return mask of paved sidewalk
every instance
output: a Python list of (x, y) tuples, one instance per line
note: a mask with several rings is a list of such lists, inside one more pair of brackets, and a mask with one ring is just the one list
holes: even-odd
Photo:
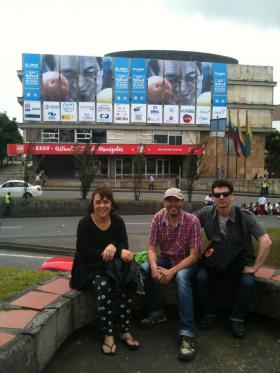
[(230, 373), (236, 372), (273, 373), (279, 372), (280, 362), (280, 345), (279, 324), (259, 316), (251, 315), (248, 324), (249, 335), (246, 339), (240, 340), (233, 338), (229, 332), (226, 314), (223, 313), (214, 328), (209, 331), (198, 330), (197, 337), (197, 351), (195, 360), (191, 362), (181, 362), (177, 360), (177, 348), (176, 344), (178, 324), (178, 318), (173, 309), (167, 310), (168, 322), (149, 330), (143, 330), (135, 326), (132, 333), (141, 341), (141, 347), (139, 351), (128, 351), (123, 345), (117, 344), (118, 351), (115, 356), (107, 357), (100, 352), (102, 337), (97, 323), (93, 323), (90, 327), (85, 327), (72, 335), (57, 352), (53, 360), (43, 373), (60, 373), (64, 371), (71, 373), (81, 372), (86, 373), (96, 372), (113, 373), (179, 373), (184, 372), (209, 373), (213, 372)]

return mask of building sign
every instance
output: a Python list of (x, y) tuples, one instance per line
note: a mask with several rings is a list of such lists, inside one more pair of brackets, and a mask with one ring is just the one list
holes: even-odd
[[(95, 152), (96, 155), (136, 155), (140, 153), (147, 155), (173, 155), (178, 156), (191, 154), (193, 151), (195, 155), (202, 155), (203, 147), (199, 145), (184, 145), (152, 144), (139, 146), (139, 144), (91, 144), (90, 152)], [(82, 154), (87, 144), (73, 144), (69, 143), (61, 144), (38, 143), (34, 144), (7, 144), (7, 151), (8, 155), (18, 155), (31, 153), (35, 155), (42, 155), (46, 154), (53, 155), (65, 155)]]

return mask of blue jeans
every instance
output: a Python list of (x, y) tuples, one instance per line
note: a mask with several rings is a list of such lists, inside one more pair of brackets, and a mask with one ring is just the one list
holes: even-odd
[[(254, 274), (242, 273), (238, 279), (234, 281), (234, 287), (235, 289), (233, 299), (233, 304), (231, 309), (230, 318), (231, 320), (240, 321), (244, 321), (249, 311), (250, 302), (251, 300), (255, 285), (255, 278)], [(196, 285), (197, 293), (200, 305), (202, 309), (204, 315), (209, 316), (215, 315), (217, 312), (217, 308), (216, 285), (217, 277), (214, 271), (210, 271), (210, 270), (203, 267), (200, 267), (197, 273), (196, 278)]]
[[(181, 270), (176, 273), (175, 279), (177, 288), (178, 300), (179, 314), (181, 325), (179, 332), (179, 335), (181, 335), (193, 337), (195, 333), (193, 318), (193, 302), (191, 278), (192, 278), (196, 271), (197, 266), (195, 264), (187, 268)], [(162, 310), (160, 295), (160, 285), (152, 279), (150, 267), (148, 262), (146, 262), (142, 265), (147, 274), (145, 282), (146, 299), (146, 303), (149, 314), (155, 316), (160, 314)], [(157, 257), (157, 265), (168, 269), (171, 267), (169, 259), (162, 257)]]

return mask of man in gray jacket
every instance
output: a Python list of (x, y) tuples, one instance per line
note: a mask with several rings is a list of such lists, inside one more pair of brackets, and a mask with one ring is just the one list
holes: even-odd
[[(251, 298), (255, 284), (255, 272), (260, 268), (267, 258), (272, 243), (270, 237), (259, 223), (254, 215), (249, 210), (233, 208), (233, 186), (228, 180), (215, 180), (211, 186), (214, 205), (205, 207), (199, 210), (195, 214), (199, 219), (202, 227), (204, 230), (208, 240), (220, 243), (221, 249), (229, 244), (234, 245), (242, 236), (245, 250), (245, 264), (243, 270), (238, 277), (233, 279), (235, 289), (231, 311), (230, 315), (231, 329), (233, 336), (237, 338), (245, 338), (246, 332), (244, 321), (248, 313)], [(209, 268), (202, 263), (196, 277), (196, 283), (199, 301), (202, 309), (203, 315), (200, 321), (200, 327), (204, 329), (210, 329), (212, 326), (217, 316), (217, 306), (215, 297), (216, 289), (216, 278), (223, 277), (223, 274), (219, 273), (213, 268)], [(251, 235), (259, 241), (258, 254), (256, 255), (252, 244)]]

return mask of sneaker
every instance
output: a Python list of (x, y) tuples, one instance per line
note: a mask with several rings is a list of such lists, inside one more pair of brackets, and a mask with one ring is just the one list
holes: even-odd
[(243, 321), (231, 321), (231, 329), (232, 335), (236, 338), (237, 338), (241, 339), (246, 337), (246, 331), (245, 326)]
[(211, 329), (215, 322), (217, 317), (217, 315), (205, 315), (200, 319), (198, 324), (201, 329), (207, 330)]
[(163, 313), (161, 314), (156, 316), (150, 315), (148, 317), (141, 320), (139, 326), (144, 329), (147, 329), (155, 326), (158, 324), (159, 324), (163, 323), (167, 321), (167, 317)]
[(178, 356), (179, 360), (185, 361), (189, 361), (194, 359), (195, 353), (195, 342), (193, 337), (185, 336), (180, 336), (179, 348), (179, 352)]

